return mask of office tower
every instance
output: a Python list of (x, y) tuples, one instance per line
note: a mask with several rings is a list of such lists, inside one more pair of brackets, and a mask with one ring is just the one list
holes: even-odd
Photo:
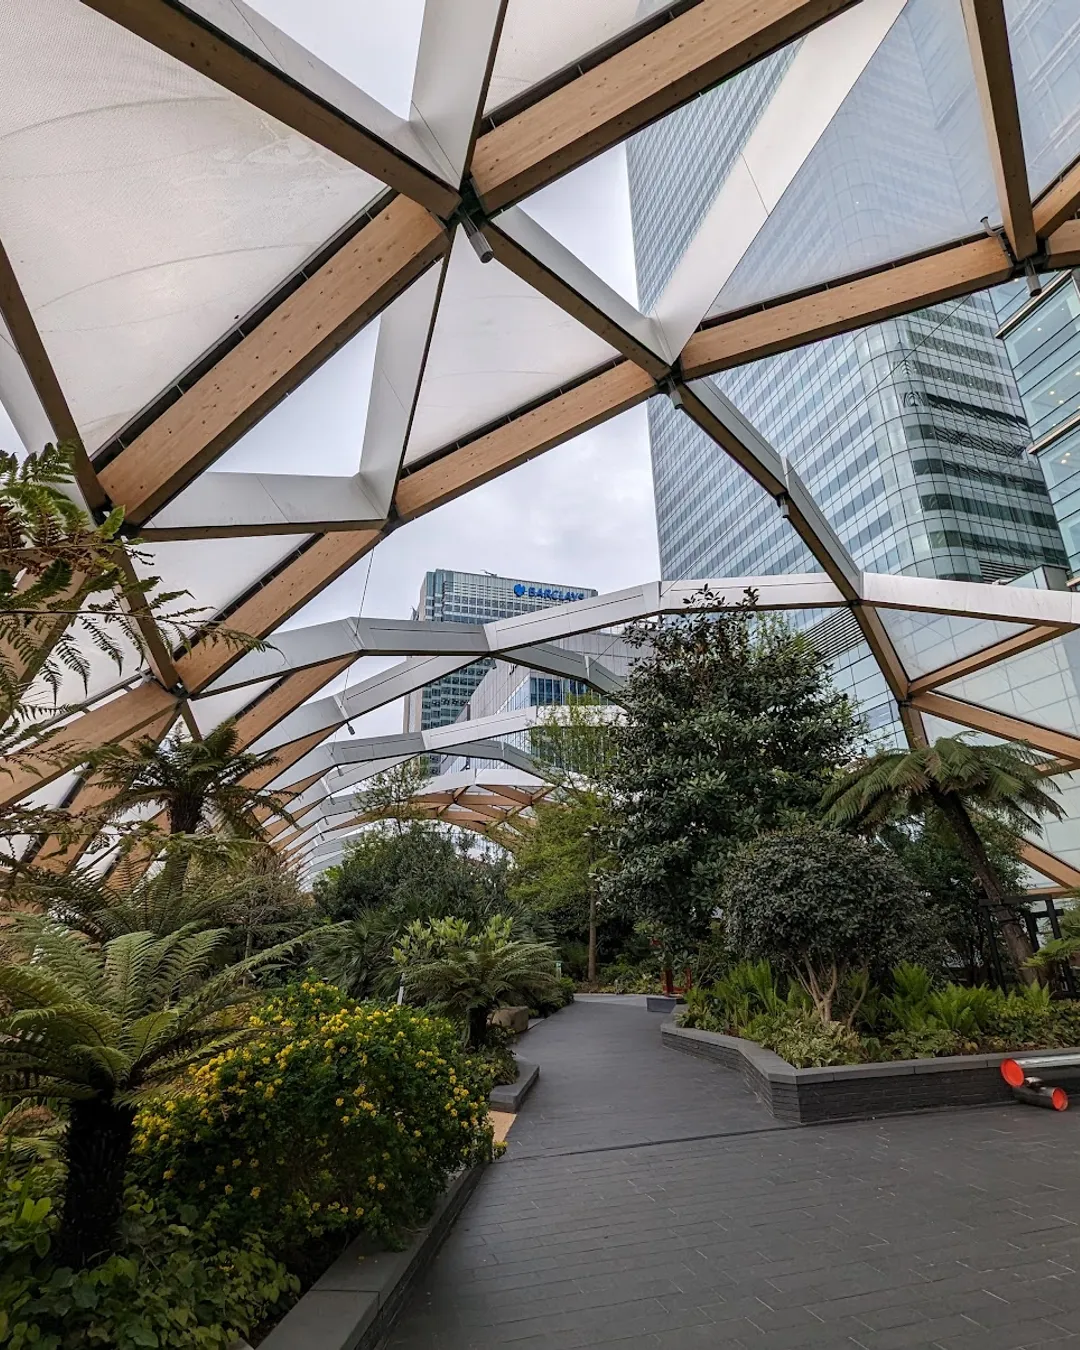
[(1064, 541), (1070, 577), (1080, 577), (1080, 293), (1075, 272), (1060, 273), (1042, 293), (1006, 316), (1000, 332), (1014, 371), (1031, 432), (1031, 454), (1041, 468)]
[[(797, 469), (848, 549), (865, 569), (935, 577), (997, 581), (1064, 561), (1061, 539), (1041, 474), (1028, 454), (1027, 423), (989, 297), (979, 295), (944, 304), (713, 377), (720, 388)], [(911, 0), (720, 293), (722, 312), (734, 312), (815, 278), (857, 271), (883, 238), (917, 237), (920, 220), (939, 219), (953, 199), (971, 200), (982, 129), (973, 100), (958, 98), (959, 80), (970, 79), (958, 9), (928, 0)], [(667, 400), (654, 399), (649, 410), (661, 566), (665, 578), (715, 577), (812, 570), (815, 565), (770, 498)], [(627, 150), (641, 306), (647, 310), (662, 291), (689, 240), (795, 58), (795, 46), (761, 63), (632, 139)], [(824, 620), (815, 632), (841, 683), (854, 691), (873, 727), (889, 727), (896, 710), (850, 616)]]
[[(595, 589), (500, 577), (487, 573), (475, 574), (446, 569), (437, 569), (426, 574), (414, 616), (429, 622), (479, 624), (594, 596)], [(483, 679), (495, 664), (490, 658), (474, 662), (438, 680), (409, 696), (405, 704), (404, 731), (422, 730), (454, 723)]]

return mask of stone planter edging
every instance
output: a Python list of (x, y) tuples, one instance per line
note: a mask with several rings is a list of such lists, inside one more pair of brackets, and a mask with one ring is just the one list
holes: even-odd
[(671, 1048), (717, 1062), (737, 1071), (777, 1120), (800, 1124), (859, 1119), (937, 1108), (991, 1104), (1012, 1101), (1011, 1091), (1000, 1075), (1000, 1065), (1012, 1052), (956, 1056), (799, 1070), (759, 1044), (737, 1037), (676, 1026), (673, 1018), (662, 1024), (662, 1041)]
[(416, 1276), (429, 1265), (479, 1181), (485, 1165), (479, 1164), (460, 1174), (450, 1185), (429, 1221), (404, 1251), (371, 1251), (370, 1238), (358, 1237), (260, 1343), (260, 1350), (373, 1350), (385, 1338)]
[(528, 1094), (538, 1079), (540, 1071), (539, 1066), (518, 1060), (519, 1076), (514, 1083), (494, 1086), (489, 1096), (489, 1105), (496, 1110), (517, 1113)]

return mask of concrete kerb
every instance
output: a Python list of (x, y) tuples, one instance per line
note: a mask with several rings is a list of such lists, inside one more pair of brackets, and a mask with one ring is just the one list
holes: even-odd
[(530, 1091), (538, 1079), (540, 1071), (539, 1066), (518, 1060), (519, 1075), (513, 1084), (495, 1085), (489, 1096), (489, 1104), (493, 1109), (516, 1114)]
[(386, 1336), (416, 1276), (429, 1265), (479, 1181), (483, 1170), (482, 1164), (464, 1171), (452, 1182), (429, 1221), (403, 1252), (373, 1251), (369, 1239), (362, 1237), (353, 1242), (260, 1344), (260, 1350), (374, 1350)]
[(801, 1125), (836, 1120), (852, 1120), (950, 1107), (999, 1104), (1013, 1100), (1011, 1091), (1000, 1075), (1000, 1063), (1014, 1052), (839, 1066), (820, 1069), (796, 1069), (774, 1053), (753, 1042), (732, 1036), (678, 1027), (672, 1017), (662, 1024), (662, 1039), (665, 1046), (716, 1062), (737, 1071), (776, 1119)]

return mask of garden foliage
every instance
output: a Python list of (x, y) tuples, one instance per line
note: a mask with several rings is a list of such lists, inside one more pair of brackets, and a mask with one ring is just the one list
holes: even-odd
[(827, 664), (806, 640), (775, 617), (753, 614), (753, 596), (735, 612), (686, 614), (633, 629), (645, 652), (620, 695), (627, 718), (613, 730), (613, 754), (605, 779), (619, 817), (611, 847), (618, 861), (610, 889), (614, 902), (653, 926), (668, 952), (693, 949), (706, 934), (731, 854), (740, 844), (816, 810), (825, 784), (855, 750), (859, 731), (847, 700), (831, 686)]
[(427, 1216), (457, 1169), (492, 1156), (491, 1132), (485, 1112), (490, 1078), (461, 1052), (459, 1035), (450, 1023), (409, 1007), (358, 1005), (331, 986), (308, 979), (268, 1000), (248, 1018), (254, 1039), (226, 1049), (190, 1073), (183, 1089), (164, 1101), (144, 1107), (136, 1121), (135, 1176), (175, 1214), (189, 1204), (228, 1241), (240, 1243), (248, 1232), (263, 1232), (271, 1249), (296, 1268), (306, 1263), (305, 1250), (327, 1238), (366, 1231), (390, 1241)]
[(938, 980), (924, 966), (903, 962), (875, 983), (863, 973), (849, 973), (837, 993), (835, 1019), (824, 1020), (812, 1008), (803, 986), (766, 962), (740, 962), (711, 987), (691, 990), (679, 1018), (682, 1026), (744, 1037), (758, 1042), (799, 1068), (971, 1053), (1072, 1046), (1080, 1044), (1080, 1003), (1051, 1000), (1048, 989), (1038, 984), (1005, 992), (983, 985), (971, 987)]

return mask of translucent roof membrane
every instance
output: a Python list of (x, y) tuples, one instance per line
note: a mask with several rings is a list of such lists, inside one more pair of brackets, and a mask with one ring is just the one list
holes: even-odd
[(376, 195), (382, 185), (74, 0), (9, 0), (0, 9), (0, 234), (89, 450), (100, 445), (190, 365)]
[(993, 645), (1024, 630), (1027, 625), (976, 618), (883, 608), (879, 611), (883, 624), (893, 641), (909, 675), (918, 676), (932, 672)]
[(526, 198), (520, 205), (523, 210), (630, 304), (638, 306), (625, 145), (620, 144)]
[(158, 575), (166, 591), (178, 590), (189, 592), (189, 598), (179, 599), (165, 610), (166, 615), (193, 607), (205, 607), (216, 610), (230, 604), (294, 551), (308, 536), (302, 535), (272, 536), (157, 543), (139, 547), (146, 560), (137, 564), (139, 575)]
[[(850, 42), (826, 44), (841, 24), (889, 18), (897, 4), (876, 0), (871, 6), (859, 6), (810, 35), (785, 76), (791, 97), (778, 84), (769, 113), (759, 125), (759, 137), (737, 161), (724, 188), (757, 225), (752, 241), (737, 258), (709, 313), (720, 314), (868, 268), (981, 230), (980, 219), (999, 215), (959, 0), (909, 0), (807, 154), (804, 134), (821, 106), (828, 108), (852, 73)], [(814, 50), (814, 68), (803, 71), (801, 59)]]
[(407, 464), (615, 357), (615, 350), (495, 260), (482, 265), (462, 231), (455, 238), (408, 447)]
[(942, 686), (940, 692), (1070, 734), (1080, 733), (1080, 633), (1074, 632), (996, 665)]
[(1072, 0), (1005, 0), (1011, 54), (1030, 186), (1036, 195), (1053, 182), (1080, 153), (1080, 7)]
[(297, 0), (247, 0), (250, 7), (359, 88), (402, 118), (408, 118), (425, 0), (395, 0), (391, 6), (380, 0), (315, 0), (311, 3), (301, 3)]
[(87, 632), (74, 626), (67, 630), (67, 635), (77, 648), (80, 660), (85, 663), (84, 674), (70, 668), (62, 661), (56, 661), (59, 682), (56, 695), (41, 677), (34, 681), (29, 691), (29, 701), (42, 705), (71, 706), (99, 698), (115, 688), (121, 681), (135, 677), (144, 667), (142, 653), (115, 624), (103, 623), (101, 627), (115, 646), (120, 659), (119, 663), (108, 654), (100, 650)]
[(254, 426), (212, 466), (214, 471), (284, 474), (349, 475), (358, 472), (380, 323), (377, 318), (337, 351), (289, 395)]
[(222, 722), (239, 713), (263, 693), (275, 684), (276, 680), (271, 679), (236, 689), (194, 700), (191, 705), (196, 722), (203, 735), (207, 734)]
[(493, 70), (485, 112), (490, 111), (525, 91), (540, 81), (575, 62), (652, 12), (665, 8), (670, 0), (587, 0), (546, 0), (542, 5), (533, 0), (509, 0)]
[(1080, 829), (1076, 828), (1080, 816), (1080, 772), (1067, 775), (1056, 775), (1054, 781), (1060, 790), (1057, 800), (1065, 812), (1065, 818), (1060, 820), (1048, 820), (1044, 822), (1042, 834), (1032, 836), (1036, 843), (1074, 866), (1080, 866)]

